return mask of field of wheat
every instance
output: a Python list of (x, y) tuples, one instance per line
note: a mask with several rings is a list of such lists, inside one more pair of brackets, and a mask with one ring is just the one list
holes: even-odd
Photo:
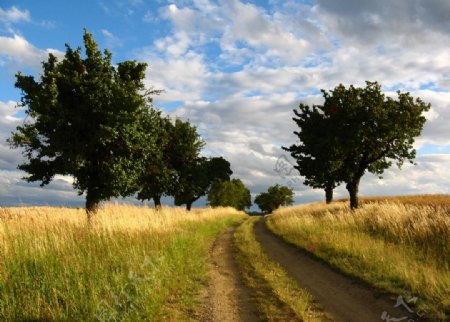
[(424, 310), (433, 321), (446, 321), (450, 316), (450, 207), (445, 199), (439, 196), (434, 203), (432, 197), (389, 198), (392, 201), (377, 201), (385, 198), (374, 198), (369, 202), (365, 202), (361, 208), (353, 212), (348, 207), (347, 203), (337, 202), (330, 205), (316, 204), (280, 209), (268, 219), (269, 227), (288, 241), (312, 253), (338, 269), (348, 274), (395, 295), (407, 292), (416, 296), (421, 300), (417, 303), (418, 309)]
[(44, 207), (22, 208), (0, 208), (0, 321), (61, 321), (68, 320), (91, 321), (125, 321), (162, 320), (167, 317), (190, 316), (195, 306), (195, 294), (205, 281), (207, 274), (206, 259), (209, 245), (217, 234), (226, 227), (242, 219), (245, 215), (231, 208), (200, 209), (190, 212), (177, 208), (164, 208), (158, 212), (148, 207), (120, 206), (103, 206), (88, 225), (84, 209)]

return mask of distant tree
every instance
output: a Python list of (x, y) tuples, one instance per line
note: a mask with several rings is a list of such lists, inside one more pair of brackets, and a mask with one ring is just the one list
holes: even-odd
[(279, 185), (278, 184), (273, 186), (269, 187), (268, 191), (260, 194), (255, 198), (255, 202), (261, 210), (268, 213), (272, 213), (275, 210), (281, 206), (287, 206), (293, 204), (293, 199), (294, 193), (292, 189), (288, 187)]
[(233, 179), (230, 181), (221, 181), (215, 180), (212, 184), (207, 197), (209, 204), (213, 207), (220, 207), (218, 206), (227, 207), (233, 207), (239, 210), (243, 210), (251, 206), (251, 197), (250, 192), (245, 186), (241, 180), (237, 179)]
[(333, 199), (333, 190), (340, 184), (339, 171), (342, 161), (341, 151), (338, 148), (335, 142), (337, 133), (331, 116), (335, 111), (333, 108), (324, 110), (315, 105), (309, 106), (304, 104), (300, 104), (299, 111), (294, 110), (295, 117), (293, 119), (297, 125), (300, 131), (293, 131), (299, 140), (299, 144), (294, 144), (287, 148), (283, 146), (283, 149), (290, 152), (291, 156), (295, 159), (297, 164), (294, 168), (298, 170), (300, 174), (305, 177), (304, 184), (315, 188), (324, 189), (326, 203), (331, 203)]
[(149, 115), (152, 111), (151, 91), (145, 89), (144, 82), (146, 64), (133, 61), (126, 61), (113, 66), (110, 52), (106, 50), (102, 55), (90, 32), (84, 31), (85, 58), (82, 57), (81, 48), (73, 49), (67, 45), (64, 59), (59, 62), (55, 56), (50, 54), (48, 60), (43, 63), (43, 74), (38, 82), (32, 76), (16, 75), (16, 87), (22, 90), (21, 106), (25, 107), (25, 112), (33, 121), (18, 127), (9, 140), (11, 147), (24, 147), (24, 156), (29, 160), (18, 168), (28, 173), (27, 181), (41, 181), (41, 186), (48, 184), (56, 174), (69, 175), (75, 179), (73, 185), (80, 194), (86, 193), (86, 209), (88, 216), (96, 211), (99, 202), (115, 197), (129, 195), (135, 192), (137, 179), (143, 171), (143, 158), (149, 159), (151, 154), (157, 150), (156, 137), (144, 130), (144, 123), (152, 119)]
[(208, 159), (203, 157), (199, 157), (188, 167), (184, 167), (183, 170), (179, 175), (179, 184), (175, 193), (175, 204), (178, 205), (186, 204), (186, 209), (190, 210), (193, 203), (203, 196), (207, 194), (213, 182), (220, 181), (229, 180), (232, 173), (230, 167), (230, 163), (221, 157), (216, 157)]

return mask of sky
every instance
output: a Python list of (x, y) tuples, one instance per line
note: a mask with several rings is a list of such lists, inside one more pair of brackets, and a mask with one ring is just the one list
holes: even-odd
[[(71, 186), (71, 177), (56, 176), (51, 184), (42, 189), (38, 183), (28, 183), (20, 179), (26, 175), (16, 169), (24, 160), (19, 149), (10, 149), (6, 141), (16, 126), (24, 122), (24, 112), (16, 106), (22, 95), (14, 86), (17, 71), (39, 77), (42, 63), (50, 53), (63, 58), (66, 43), (73, 47), (82, 46), (83, 28), (87, 28), (102, 48), (112, 51), (114, 64), (129, 59), (148, 62), (145, 84), (165, 91), (155, 99), (155, 106), (169, 115), (193, 122), (207, 144), (203, 153), (207, 156), (222, 156), (229, 160), (235, 177), (242, 179), (254, 196), (276, 183), (291, 186), (295, 191), (295, 203), (304, 203), (323, 199), (324, 192), (303, 186), (303, 180), (292, 167), (294, 161), (280, 148), (295, 143), (293, 111), (301, 103), (318, 104), (322, 102), (320, 89), (332, 90), (337, 84), (364, 86), (366, 80), (380, 82), (387, 95), (395, 95), (396, 90), (407, 91), (432, 105), (423, 133), (415, 141), (417, 152), (416, 165), (404, 165), (401, 170), (393, 167), (385, 171), (382, 179), (367, 173), (361, 180), (360, 195), (388, 195), (450, 193), (450, 1), (446, 0), (286, 0), (251, 1), (231, 0), (182, 0), (178, 1), (148, 0), (8, 1), (0, 0), (0, 206), (25, 205), (47, 205), (80, 206), (84, 201)], [(345, 187), (339, 187), (334, 194), (337, 198), (348, 196)], [(203, 200), (196, 205), (205, 205)]]

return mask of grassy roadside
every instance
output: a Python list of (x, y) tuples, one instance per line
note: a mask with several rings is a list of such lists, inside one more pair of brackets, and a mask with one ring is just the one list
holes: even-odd
[(233, 209), (200, 210), (188, 213), (180, 209), (165, 209), (159, 213), (147, 208), (115, 206), (102, 209), (96, 217), (92, 227), (88, 228), (85, 223), (85, 213), (80, 210), (61, 208), (0, 209), (0, 321), (143, 321), (188, 320), (196, 306), (195, 295), (207, 278), (206, 260), (210, 244), (219, 232), (245, 217)]
[(450, 321), (450, 209), (445, 206), (430, 206), (383, 202), (367, 204), (353, 213), (348, 208), (346, 204), (340, 203), (329, 205), (317, 204), (281, 209), (270, 216), (267, 222), (270, 229), (288, 241), (308, 251), (349, 275), (357, 277), (378, 288), (386, 290), (396, 295), (412, 294), (417, 300), (414, 311), (425, 316), (432, 321)]
[(257, 217), (251, 217), (238, 227), (235, 233), (235, 244), (237, 248), (237, 253), (236, 257), (246, 283), (253, 291), (257, 304), (258, 308), (262, 315), (260, 320), (269, 321), (322, 321), (323, 314), (314, 307), (311, 295), (304, 290), (298, 287), (295, 281), (291, 280), (282, 268), (276, 263), (269, 259), (255, 238), (253, 230), (254, 224), (261, 218)]

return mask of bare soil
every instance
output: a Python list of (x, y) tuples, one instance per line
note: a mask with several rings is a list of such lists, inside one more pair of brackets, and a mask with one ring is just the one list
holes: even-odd
[(250, 291), (246, 287), (240, 274), (237, 264), (234, 259), (234, 250), (233, 235), (236, 227), (232, 227), (223, 232), (215, 241), (210, 252), (212, 266), (210, 280), (204, 299), (205, 304), (198, 321), (229, 322), (239, 321), (246, 322), (259, 321), (256, 306), (251, 297)]
[[(256, 239), (271, 258), (279, 263), (296, 282), (311, 293), (318, 302), (322, 304), (325, 311), (330, 313), (337, 321), (352, 322), (368, 322), (395, 321), (408, 315), (408, 311), (402, 306), (395, 308), (396, 298), (390, 298), (385, 294), (378, 294), (372, 289), (337, 272), (327, 265), (315, 259), (310, 255), (294, 246), (287, 243), (267, 229), (264, 219), (257, 221), (255, 228)], [(409, 321), (406, 318), (400, 321)]]

